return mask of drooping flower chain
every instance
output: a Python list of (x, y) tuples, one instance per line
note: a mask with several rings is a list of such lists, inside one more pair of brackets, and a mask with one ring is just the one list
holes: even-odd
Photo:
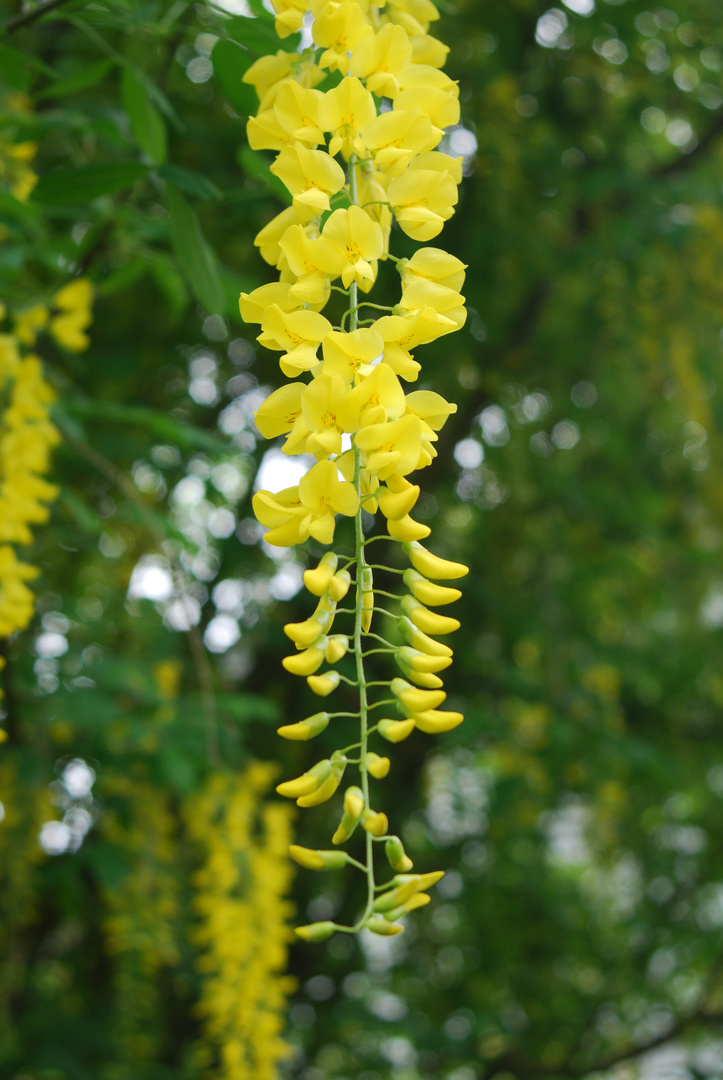
[[(347, 716), (360, 723), (359, 739), (276, 789), (303, 807), (318, 805), (334, 795), (349, 765), (357, 765), (361, 781), (344, 792), (342, 816), (329, 851), (290, 847), (296, 861), (312, 870), (354, 865), (366, 876), (368, 900), (353, 927), (323, 921), (296, 929), (301, 938), (320, 941), (337, 931), (397, 934), (399, 917), (429, 901), (426, 891), (443, 873), (416, 874), (399, 838), (390, 833), (386, 814), (373, 810), (369, 779), (387, 775), (391, 762), (368, 747), (372, 734), (396, 744), (417, 728), (426, 733), (446, 732), (462, 722), (461, 713), (439, 710), (446, 696), (438, 673), (451, 664), (452, 649), (435, 639), (455, 631), (459, 621), (429, 609), (457, 600), (460, 591), (437, 582), (464, 576), (468, 567), (435, 556), (419, 544), (431, 531), (410, 516), (421, 490), (406, 477), (433, 461), (438, 431), (457, 408), (432, 391), (405, 392), (400, 381), (415, 382), (420, 368), (411, 351), (464, 324), (464, 263), (439, 248), (422, 246), (411, 259), (396, 259), (388, 250), (393, 217), (406, 235), (424, 243), (437, 236), (456, 205), (463, 161), (436, 151), (446, 127), (459, 121), (458, 86), (441, 71), (448, 49), (428, 33), (439, 12), (429, 0), (390, 0), (374, 7), (362, 0), (272, 0), (280, 38), (299, 30), (310, 11), (313, 45), (301, 54), (282, 50), (253, 64), (243, 77), (259, 92), (260, 110), (247, 124), (250, 147), (278, 152), (271, 169), (292, 195), (292, 204), (262, 229), (255, 241), (263, 258), (280, 271), (280, 280), (240, 295), (243, 320), (261, 325), (260, 343), (280, 353), (280, 370), (293, 381), (268, 396), (255, 417), (260, 433), (269, 439), (285, 434), (284, 453), (318, 458), (297, 485), (276, 493), (258, 491), (253, 507), (271, 545), (294, 546), (311, 537), (327, 546), (333, 542), (336, 513), (355, 519), (355, 555), (346, 561), (330, 550), (303, 580), (319, 603), (309, 619), (283, 628), (298, 650), (282, 662), (288, 671), (306, 678), (311, 690), (324, 698), (344, 682), (359, 691), (358, 712), (320, 712), (278, 731), (286, 739), (306, 741)], [(402, 577), (407, 589), (398, 616), (377, 604), (373, 572), (366, 555), (361, 509), (386, 517), (389, 538), (402, 544), (412, 564)], [(370, 652), (390, 653), (404, 676), (384, 681), (387, 697), (370, 702), (363, 661)], [(359, 299), (375, 285), (379, 260), (395, 259), (403, 293), (393, 308)], [(355, 595), (353, 635), (331, 632), (338, 606), (353, 584)], [(333, 289), (348, 295), (348, 312), (336, 328), (321, 313)], [(340, 848), (360, 824), (367, 835), (363, 862)], [(377, 886), (374, 861), (375, 843), (383, 843), (393, 878)], [(385, 637), (370, 628), (375, 611), (393, 622)], [(348, 652), (354, 659), (354, 678), (335, 666)], [(340, 81), (325, 93), (314, 88), (335, 71)], [(377, 711), (391, 705), (399, 716), (385, 717)]]
[[(37, 576), (39, 570), (17, 558), (16, 547), (32, 542), (31, 526), (44, 523), (49, 517), (48, 503), (57, 498), (58, 488), (44, 479), (50, 468), (50, 453), (61, 437), (50, 419), (50, 406), (55, 396), (44, 376), (41, 361), (36, 355), (22, 351), (34, 346), (39, 332), (45, 329), (66, 350), (78, 352), (90, 343), (85, 331), (91, 320), (92, 286), (87, 279), (78, 278), (59, 290), (51, 300), (51, 309), (41, 304), (13, 313), (11, 330), (0, 332), (0, 639), (27, 627), (34, 610), (34, 597), (26, 582)], [(5, 318), (5, 308), (0, 302), (0, 325)]]

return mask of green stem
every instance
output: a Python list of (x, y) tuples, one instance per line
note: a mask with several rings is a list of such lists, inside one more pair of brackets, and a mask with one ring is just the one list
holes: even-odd
[[(363, 611), (362, 577), (365, 564), (365, 545), (362, 516), (361, 451), (355, 446), (352, 435), (354, 462), (354, 484), (359, 500), (359, 507), (355, 517), (355, 550), (356, 572), (354, 642), (357, 680), (359, 691), (360, 731), (360, 777), (365, 807), (370, 809), (369, 775), (365, 763), (369, 731), (367, 689), (362, 651)], [(367, 904), (355, 927), (361, 928), (373, 910), (375, 894), (375, 884), (372, 837), (366, 833), (366, 844)], [(352, 332), (357, 328), (358, 302), (358, 288), (356, 282), (351, 282), (349, 290), (349, 325)], [(358, 206), (357, 189), (357, 159), (353, 154), (349, 163), (349, 187), (351, 203)]]

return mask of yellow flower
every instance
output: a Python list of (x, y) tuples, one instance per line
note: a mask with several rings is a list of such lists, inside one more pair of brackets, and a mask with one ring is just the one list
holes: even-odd
[(261, 405), (254, 416), (254, 421), (259, 431), (264, 438), (271, 439), (288, 432), (293, 428), (295, 422), (301, 414), (301, 397), (305, 387), (304, 383), (295, 382), (283, 386), (272, 393)]
[(417, 416), (406, 415), (399, 419), (384, 423), (365, 426), (356, 435), (354, 441), (356, 446), (365, 451), (365, 467), (382, 481), (386, 479), (394, 473), (405, 475), (417, 468), (421, 450), (422, 436), (421, 422)]
[(318, 61), (321, 68), (327, 68), (331, 71), (338, 70), (346, 75), (349, 65), (348, 53), (365, 37), (373, 33), (372, 27), (366, 19), (360, 5), (353, 0), (341, 0), (341, 3), (326, 3), (315, 18), (312, 27), (312, 34), (315, 44), (325, 49)]
[(352, 282), (368, 282), (372, 285), (376, 278), (376, 262), (384, 252), (384, 240), (382, 230), (379, 224), (371, 219), (362, 209), (356, 206), (351, 206), (347, 209), (339, 209), (333, 212), (327, 220), (321, 236), (337, 250), (340, 273), (344, 287), (348, 288)]
[(53, 304), (61, 313), (52, 317), (49, 324), (49, 331), (60, 345), (69, 351), (78, 352), (85, 350), (90, 345), (90, 339), (85, 331), (92, 321), (91, 309), (94, 293), (93, 286), (88, 279), (78, 278), (61, 288), (53, 298)]
[(379, 33), (363, 37), (353, 48), (348, 67), (351, 74), (365, 80), (366, 88), (378, 96), (393, 99), (399, 91), (398, 74), (411, 62), (412, 48), (408, 35), (402, 27), (388, 23), (382, 27)]
[(291, 285), (285, 282), (271, 282), (257, 288), (250, 293), (241, 292), (239, 302), (240, 313), (244, 322), (262, 324), (266, 310), (273, 305), (278, 305), (284, 313), (298, 309), (302, 305), (290, 295)]
[(404, 174), (390, 182), (388, 191), (389, 201), (398, 223), (404, 232), (415, 240), (425, 241), (431, 239), (440, 233), (446, 220), (451, 217), (458, 199), (457, 183), (449, 171), (416, 168), (414, 161)]
[(300, 30), (303, 24), (303, 18), (310, 5), (304, 0), (271, 0), (271, 4), (276, 15), (276, 21), (275, 25), (278, 36), (283, 39)]
[(373, 156), (375, 166), (391, 179), (401, 175), (415, 155), (432, 150), (440, 142), (441, 132), (433, 126), (428, 116), (418, 109), (388, 111), (378, 116), (364, 130), (363, 135), (364, 143)]
[[(446, 128), (459, 123), (460, 117), (460, 108), (457, 87), (447, 79), (448, 86), (441, 88), (423, 84), (419, 85), (409, 85), (400, 91), (395, 100), (395, 109), (418, 109), (428, 116), (433, 126), (441, 135)], [(414, 64), (405, 70), (408, 75), (420, 77), (417, 69), (422, 66)]]
[(411, 350), (422, 344), (427, 343), (456, 328), (456, 324), (450, 319), (440, 317), (433, 307), (425, 306), (403, 315), (384, 316), (373, 324), (373, 329), (380, 334), (384, 342), (384, 361), (398, 375), (408, 381), (416, 381), (421, 365), (412, 357)]
[(49, 309), (44, 305), (37, 305), (33, 307), (17, 312), (13, 319), (13, 332), (18, 341), (27, 346), (34, 346), (38, 333), (47, 327), (49, 317)]
[(397, 267), (402, 275), (403, 289), (417, 279), (425, 280), (452, 290), (459, 293), (463, 286), (465, 277), (466, 264), (442, 249), (431, 247), (425, 247), (417, 250), (410, 260), (401, 260)]
[(308, 385), (302, 394), (302, 416), (309, 433), (306, 443), (306, 451), (321, 459), (341, 452), (341, 436), (343, 432), (350, 433), (356, 430), (359, 423), (360, 403), (353, 393), (348, 391), (340, 375), (322, 374)]
[(299, 53), (279, 50), (274, 54), (261, 57), (251, 64), (242, 77), (243, 82), (254, 86), (261, 103), (261, 110), (269, 108), (280, 88), (291, 75), (294, 67), (299, 62)]
[(262, 257), (267, 263), (280, 269), (287, 269), (288, 265), (280, 245), (280, 241), (290, 227), (301, 224), (298, 216), (293, 207), (288, 207), (272, 219), (255, 237), (254, 245), (258, 247)]
[(328, 293), (329, 277), (337, 277), (341, 274), (343, 263), (343, 254), (326, 237), (310, 238), (301, 225), (293, 225), (287, 228), (280, 241), (280, 246), (290, 269), (297, 279), (291, 289), (291, 295), (304, 303), (316, 304), (324, 300)]
[[(329, 522), (315, 520), (310, 527), (310, 534), (324, 543), (329, 543), (333, 537), (334, 525), (333, 515), (339, 513), (350, 517), (355, 515), (358, 508), (358, 497), (354, 485), (344, 480), (339, 480), (336, 466), (328, 460), (322, 460), (312, 467), (299, 482), (299, 495), (304, 505), (319, 514), (329, 516)], [(325, 540), (318, 533), (331, 529), (331, 539)]]
[(282, 372), (289, 377), (293, 377), (303, 372), (313, 370), (320, 362), (316, 354), (320, 343), (332, 330), (331, 323), (319, 313), (308, 310), (285, 312), (276, 304), (271, 304), (264, 314), (262, 324), (262, 333), (257, 339), (269, 349), (285, 351), (279, 361)]
[(368, 127), (377, 116), (377, 111), (373, 96), (356, 77), (345, 77), (337, 86), (326, 93), (323, 110), (323, 129), (333, 134), (329, 144), (329, 152), (333, 157), (341, 151), (344, 157), (348, 159), (353, 153), (364, 157), (365, 145), (360, 133)]
[(424, 310), (429, 322), (438, 324), (435, 337), (451, 332), (462, 327), (466, 319), (466, 310), (464, 306), (464, 298), (455, 290), (419, 277), (410, 279), (409, 284), (404, 287), (402, 298), (397, 310), (404, 314)]
[(387, 17), (403, 26), (410, 35), (425, 33), (429, 30), (430, 23), (439, 19), (439, 12), (431, 0), (387, 0), (385, 13)]
[(293, 207), (301, 222), (304, 223), (330, 209), (329, 196), (339, 191), (345, 183), (345, 172), (336, 161), (324, 152), (310, 149), (298, 145), (285, 148), (280, 152), (270, 170), (274, 174), (280, 178), (293, 197)]
[(387, 363), (378, 363), (353, 391), (352, 396), (358, 404), (359, 427), (401, 417), (405, 413), (406, 401), (404, 391), (395, 373)]
[(372, 362), (382, 356), (383, 342), (380, 336), (372, 329), (363, 328), (347, 333), (333, 330), (323, 339), (322, 346), (324, 361), (323, 373), (328, 374), (339, 374), (346, 384), (352, 383), (359, 376), (369, 375), (372, 370)]

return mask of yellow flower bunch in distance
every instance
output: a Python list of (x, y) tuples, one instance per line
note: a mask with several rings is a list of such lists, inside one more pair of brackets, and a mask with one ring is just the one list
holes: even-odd
[[(452, 649), (441, 640), (460, 626), (456, 619), (437, 611), (462, 595), (444, 582), (464, 576), (469, 568), (435, 555), (421, 544), (431, 530), (410, 516), (421, 491), (408, 477), (433, 461), (438, 432), (457, 407), (430, 390), (405, 390), (421, 371), (414, 350), (464, 325), (464, 263), (439, 247), (429, 245), (455, 210), (463, 162), (437, 150), (447, 127), (460, 121), (458, 86), (442, 70), (449, 49), (429, 33), (440, 14), (429, 0), (273, 0), (278, 35), (283, 39), (310, 22), (313, 44), (301, 54), (282, 50), (256, 61), (243, 76), (257, 91), (261, 106), (246, 128), (251, 148), (276, 152), (271, 171), (288, 190), (292, 203), (261, 230), (255, 241), (264, 260), (279, 271), (279, 279), (240, 296), (243, 320), (260, 325), (259, 342), (280, 354), (280, 370), (291, 380), (264, 400), (254, 419), (265, 438), (285, 437), (283, 452), (317, 459), (297, 485), (278, 492), (258, 491), (253, 507), (271, 545), (287, 547), (312, 539), (330, 546), (339, 514), (355, 520), (355, 551), (349, 558), (329, 550), (303, 580), (317, 607), (304, 622), (284, 626), (296, 650), (282, 661), (287, 671), (305, 678), (313, 694), (326, 698), (342, 684), (352, 687), (359, 703), (355, 711), (320, 711), (278, 730), (286, 740), (308, 740), (338, 722), (347, 745), (276, 789), (305, 808), (332, 798), (353, 765), (360, 780), (343, 791), (341, 816), (328, 851), (291, 846), (291, 856), (314, 871), (353, 865), (366, 879), (366, 903), (353, 926), (322, 922), (296, 928), (301, 938), (320, 942), (336, 932), (400, 933), (399, 918), (430, 900), (426, 891), (443, 873), (417, 873), (384, 814), (374, 809), (371, 781), (388, 775), (390, 759), (370, 748), (371, 738), (397, 744), (417, 729), (429, 735), (448, 731), (463, 721), (460, 713), (441, 709), (446, 697), (440, 674), (451, 663)], [(404, 571), (369, 562), (363, 526), (362, 510), (386, 518), (387, 538), (402, 545), (411, 566)], [(394, 260), (402, 288), (392, 304), (364, 299), (375, 285), (380, 261)], [(395, 678), (369, 684), (364, 661), (372, 653), (388, 653), (400, 671)], [(401, 231), (421, 245), (410, 259), (397, 258), (388, 249), (394, 220)], [(400, 597), (375, 587), (375, 570), (399, 574), (407, 591)], [(337, 326), (322, 313), (333, 292), (344, 294), (346, 309)], [(358, 827), (365, 839), (360, 859), (343, 847)], [(374, 859), (381, 845), (390, 870), (378, 885)], [(345, 632), (334, 632), (338, 615), (352, 616)], [(357, 738), (349, 738), (346, 717), (358, 722)], [(398, 609), (378, 605), (381, 596), (399, 603)], [(346, 656), (349, 674), (337, 667)]]
[[(12, 332), (0, 332), (0, 639), (25, 628), (31, 620), (34, 609), (34, 597), (27, 583), (38, 575), (38, 569), (18, 559), (15, 547), (29, 544), (32, 540), (31, 526), (45, 523), (49, 515), (48, 503), (57, 498), (58, 488), (44, 479), (50, 468), (50, 452), (60, 440), (59, 432), (50, 419), (50, 408), (55, 396), (45, 377), (40, 359), (31, 352), (23, 351), (34, 347), (39, 332), (46, 328), (57, 342), (70, 351), (81, 351), (90, 343), (85, 331), (91, 320), (92, 286), (87, 279), (79, 278), (62, 287), (54, 296), (49, 307), (39, 304), (12, 313)], [(5, 318), (5, 309), (0, 303), (0, 325)]]
[(195, 1053), (195, 1065), (224, 1080), (277, 1080), (279, 1062), (288, 1056), (290, 1048), (282, 1037), (288, 998), (296, 987), (295, 979), (285, 974), (290, 932), (288, 921), (294, 909), (286, 896), (293, 876), (287, 853), (291, 834), (293, 808), (265, 798), (278, 767), (271, 763), (251, 761), (242, 774), (214, 772), (201, 789), (188, 799), (185, 816), (190, 836), (203, 854), (202, 864), (193, 877), (196, 924), (192, 937), (200, 952), (197, 964), (202, 977), (200, 998), (196, 1009), (203, 1031)]

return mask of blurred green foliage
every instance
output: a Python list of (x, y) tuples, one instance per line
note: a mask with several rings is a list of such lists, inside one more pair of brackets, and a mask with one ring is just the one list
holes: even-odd
[[(290, 1075), (301, 1080), (514, 1080), (680, 1076), (716, 1080), (723, 1076), (723, 855), (722, 631), (723, 627), (721, 331), (723, 316), (723, 26), (716, 0), (572, 0), (553, 9), (532, 0), (460, 0), (445, 5), (438, 35), (452, 47), (447, 71), (462, 84), (463, 126), (448, 135), (447, 150), (465, 155), (467, 176), (443, 246), (468, 262), (466, 329), (420, 352), (422, 383), (459, 402), (417, 506), (445, 556), (469, 562), (449, 690), (468, 716), (463, 727), (433, 743), (417, 733), (399, 749), (386, 796), (417, 868), (448, 867), (437, 898), (392, 942), (295, 947), (291, 963), (300, 985), (289, 1015)], [(283, 622), (307, 615), (299, 590), (302, 557), (264, 550), (249, 505), (260, 457), (251, 417), (264, 392), (280, 382), (274, 357), (256, 346), (237, 316), (237, 293), (269, 279), (251, 239), (283, 204), (266, 157), (247, 148), (243, 119), (256, 105), (240, 74), (276, 40), (261, 3), (208, 4), (70, 0), (40, 16), (0, 3), (0, 140), (36, 142), (38, 183), (26, 204), (0, 190), (0, 294), (12, 310), (43, 300), (79, 272), (93, 279), (98, 294), (90, 351), (71, 356), (43, 338), (39, 348), (58, 398), (53, 415), (64, 436), (53, 471), (63, 493), (28, 558), (43, 568), (34, 626), (6, 643), (2, 792), (0, 1074), (19, 1080), (193, 1080), (199, 977), (191, 942), (193, 868), (181, 808), (212, 772), (242, 769), (249, 757), (283, 760), (288, 776), (309, 762), (304, 745), (280, 745), (273, 726), (314, 710), (280, 668)], [(141, 866), (127, 843), (147, 813), (151, 897), (173, 889), (173, 918), (145, 924), (120, 958), (108, 914)], [(295, 897), (303, 918), (335, 918), (342, 894), (305, 874)], [(327, 833), (323, 808), (299, 824), (299, 842), (314, 848)]]

